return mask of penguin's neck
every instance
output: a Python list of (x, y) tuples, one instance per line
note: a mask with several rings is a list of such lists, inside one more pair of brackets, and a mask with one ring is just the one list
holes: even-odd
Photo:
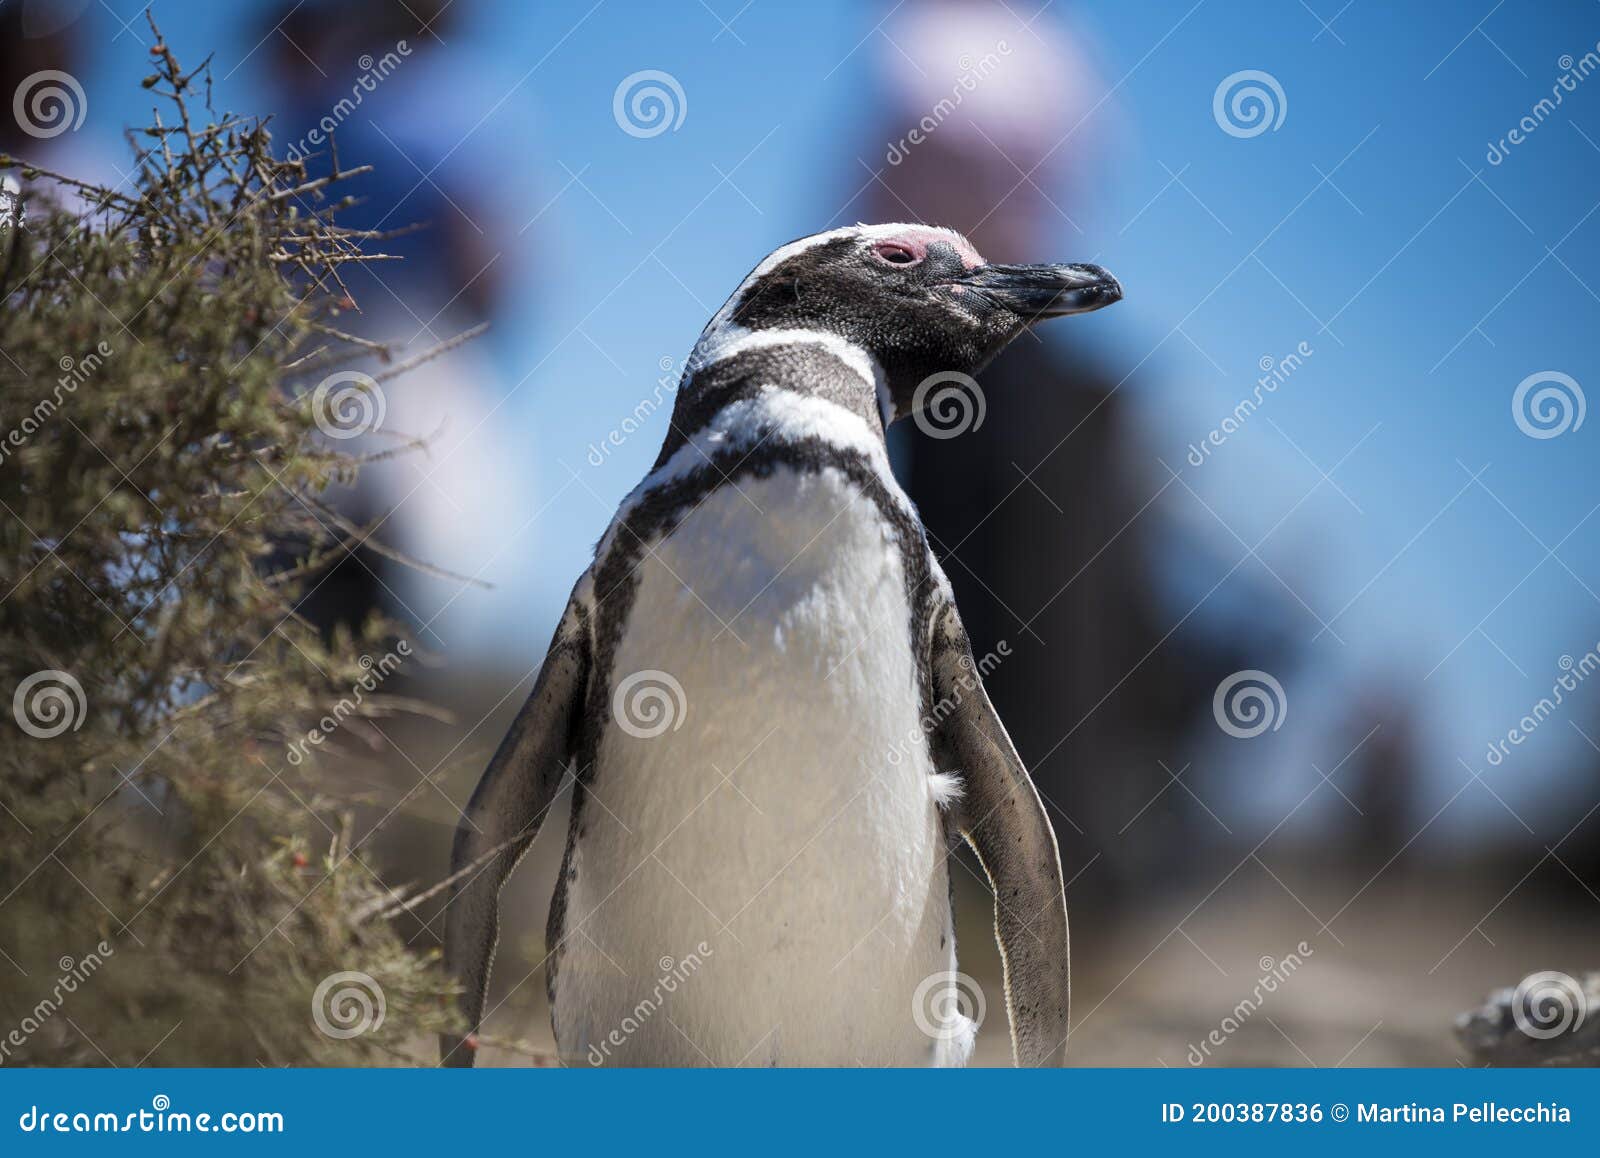
[(670, 429), (655, 466), (660, 467), (730, 405), (775, 390), (838, 406), (862, 420), (878, 443), (884, 442), (886, 423), (893, 420), (883, 369), (866, 349), (834, 334), (819, 330), (785, 329), (748, 330), (734, 324), (709, 330), (700, 339), (690, 357), (677, 393)]

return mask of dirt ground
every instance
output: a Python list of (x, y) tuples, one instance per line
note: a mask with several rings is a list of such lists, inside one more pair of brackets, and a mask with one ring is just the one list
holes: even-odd
[[(1538, 968), (1580, 969), (1597, 957), (1594, 918), (1562, 922), (1524, 917), (1513, 897), (1492, 914), (1486, 913), (1504, 891), (1487, 892), (1468, 881), (1374, 885), (1340, 913), (1353, 890), (1271, 874), (1249, 863), (1204, 902), (1202, 892), (1124, 918), (1108, 936), (1085, 916), (1073, 922), (1074, 974), (1071, 1063), (1080, 1066), (1440, 1066), (1473, 1064), (1451, 1032), (1456, 1015), (1479, 1004), (1488, 992)], [(998, 956), (989, 927), (989, 897), (977, 882), (964, 878), (956, 891), (961, 968), (981, 986), (988, 1007), (972, 1064), (1000, 1067), (1011, 1063)], [(531, 976), (491, 1023), (489, 1036), (552, 1050), (542, 973)], [(510, 930), (495, 979), (501, 993), (543, 956), (542, 933)], [(508, 909), (535, 900), (553, 876), (553, 865), (530, 862), (507, 893)], [(487, 1044), (479, 1054), (482, 1065), (528, 1065), (532, 1058)]]

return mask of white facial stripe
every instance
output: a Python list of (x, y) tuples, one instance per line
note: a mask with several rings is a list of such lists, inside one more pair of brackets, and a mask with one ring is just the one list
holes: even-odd
[(858, 236), (868, 240), (878, 240), (890, 238), (908, 233), (937, 233), (949, 240), (959, 248), (971, 246), (964, 236), (953, 229), (919, 223), (885, 223), (877, 225), (858, 224), (854, 229)]

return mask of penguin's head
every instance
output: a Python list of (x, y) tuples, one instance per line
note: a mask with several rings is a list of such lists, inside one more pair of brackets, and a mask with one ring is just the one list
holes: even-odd
[(1098, 266), (1082, 264), (1003, 265), (986, 263), (967, 239), (952, 230), (918, 224), (853, 225), (784, 244), (761, 262), (707, 326), (699, 347), (705, 352), (736, 336), (763, 330), (817, 331), (846, 340), (870, 354), (881, 369), (891, 417), (907, 417), (914, 411), (917, 387), (931, 375), (951, 372), (975, 374), (1027, 327), (1042, 319), (1092, 311), (1120, 300), (1123, 291), (1114, 276)]

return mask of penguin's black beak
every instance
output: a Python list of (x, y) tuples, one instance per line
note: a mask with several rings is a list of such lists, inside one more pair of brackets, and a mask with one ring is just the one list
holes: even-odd
[(950, 284), (961, 287), (993, 305), (1020, 315), (1029, 321), (1089, 312), (1117, 302), (1122, 296), (1121, 284), (1104, 268), (1087, 264), (1002, 265), (986, 264), (974, 268)]

